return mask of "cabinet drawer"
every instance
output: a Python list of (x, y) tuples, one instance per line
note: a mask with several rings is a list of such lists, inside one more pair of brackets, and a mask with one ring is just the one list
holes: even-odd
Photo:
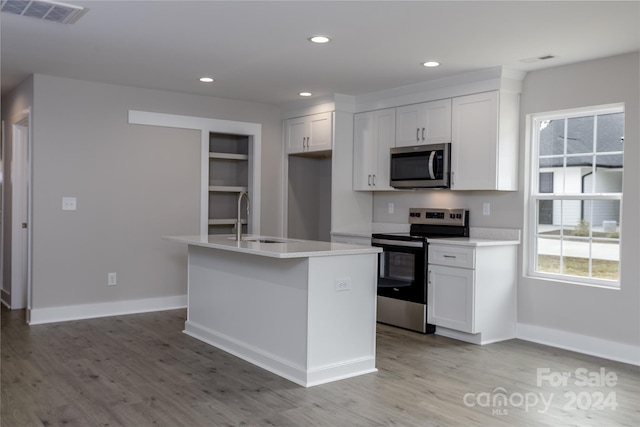
[(475, 249), (467, 247), (432, 244), (428, 246), (428, 260), (429, 264), (475, 269)]

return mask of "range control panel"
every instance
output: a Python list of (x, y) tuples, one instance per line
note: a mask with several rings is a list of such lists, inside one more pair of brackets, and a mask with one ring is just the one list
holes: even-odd
[(409, 224), (429, 224), (431, 225), (436, 224), (456, 226), (464, 226), (467, 220), (468, 211), (464, 209), (447, 209), (425, 208), (409, 208)]

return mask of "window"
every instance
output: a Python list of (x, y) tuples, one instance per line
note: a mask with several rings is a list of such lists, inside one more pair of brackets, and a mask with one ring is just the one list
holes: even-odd
[(593, 108), (546, 114), (540, 114), (532, 116), (532, 158), (530, 200), (530, 214), (531, 228), (529, 274), (533, 276), (559, 279), (576, 283), (602, 285), (613, 287), (619, 286), (624, 129), (624, 110), (622, 106)]

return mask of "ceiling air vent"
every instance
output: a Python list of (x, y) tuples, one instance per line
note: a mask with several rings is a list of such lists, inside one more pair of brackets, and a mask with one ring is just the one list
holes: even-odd
[(70, 24), (74, 23), (85, 13), (87, 9), (78, 6), (46, 0), (1, 0), (1, 11), (3, 12), (40, 19), (48, 21), (66, 24)]

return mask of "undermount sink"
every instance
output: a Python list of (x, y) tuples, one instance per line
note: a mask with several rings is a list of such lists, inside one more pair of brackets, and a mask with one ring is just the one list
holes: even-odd
[[(259, 236), (257, 237), (244, 237), (240, 240), (243, 241), (249, 242), (264, 243), (285, 243), (294, 242), (298, 240), (279, 238), (267, 237), (263, 237)], [(229, 238), (232, 239), (234, 238)]]
[(244, 238), (243, 241), (257, 242), (262, 243), (287, 243), (287, 240), (279, 239), (271, 239), (253, 238)]

